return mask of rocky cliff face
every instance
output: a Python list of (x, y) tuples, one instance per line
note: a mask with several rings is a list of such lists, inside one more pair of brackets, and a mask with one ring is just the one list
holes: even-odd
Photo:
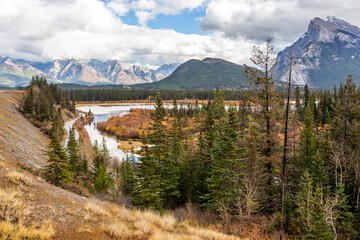
[(315, 18), (311, 20), (307, 31), (304, 35), (293, 44), (280, 52), (277, 57), (277, 63), (272, 69), (276, 77), (287, 82), (289, 59), (290, 54), (292, 50), (295, 61), (293, 72), (293, 83), (301, 85), (308, 84), (314, 86), (329, 86), (336, 85), (345, 80), (348, 74), (352, 74), (360, 80), (360, 29), (342, 20), (335, 17), (329, 17), (326, 21), (319, 18)]

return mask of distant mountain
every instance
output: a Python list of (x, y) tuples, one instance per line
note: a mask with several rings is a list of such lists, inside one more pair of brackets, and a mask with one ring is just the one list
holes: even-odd
[(202, 60), (190, 60), (182, 64), (168, 77), (160, 81), (153, 83), (136, 85), (132, 88), (155, 89), (169, 89), (173, 90), (190, 89), (214, 90), (217, 86), (222, 89), (237, 89), (249, 87), (249, 83), (244, 74), (244, 66), (235, 64), (221, 59), (213, 58), (206, 58)]
[(66, 83), (80, 83), (89, 84), (108, 83), (112, 82), (99, 74), (84, 60), (69, 59), (67, 60), (55, 60), (42, 71), (52, 78), (60, 80)]
[[(101, 62), (97, 60), (91, 60), (88, 64), (96, 71), (114, 84), (125, 84), (129, 85), (141, 83), (151, 82), (155, 82), (160, 80), (166, 77), (172, 73), (178, 65), (176, 64), (164, 65), (155, 70), (153, 70), (147, 67), (143, 67), (138, 65), (125, 64), (118, 60), (109, 60), (105, 62)], [(161, 69), (167, 69), (165, 70)]]
[(0, 58), (0, 86), (13, 87), (24, 85), (28, 84), (29, 80), (33, 75), (37, 75), (44, 76), (46, 75), (41, 71), (37, 69), (32, 66), (27, 62), (23, 60), (12, 59), (12, 58), (7, 57), (5, 58)]
[(340, 82), (344, 82), (349, 74), (353, 74), (356, 82), (360, 84), (360, 29), (354, 26), (349, 23), (335, 17), (328, 17), (326, 21), (319, 18), (314, 18), (309, 24), (307, 32), (298, 40), (292, 45), (277, 54), (277, 63), (273, 68), (274, 76), (286, 82), (288, 73), (289, 57), (292, 49), (295, 62), (293, 72), (293, 80), (296, 84), (303, 85), (307, 83), (311, 86), (328, 86), (339, 85)]
[(63, 83), (92, 85), (115, 84), (119, 84), (130, 85), (138, 83), (143, 83), (154, 82), (164, 78), (171, 74), (179, 64), (164, 65), (155, 70), (147, 67), (143, 67), (138, 65), (126, 64), (118, 60), (109, 60), (105, 62), (97, 60), (71, 59), (57, 60), (50, 62), (32, 62), (19, 59), (5, 58), (0, 58), (0, 86), (13, 87), (27, 85), (30, 81), (32, 76), (35, 75), (45, 76), (50, 80)]

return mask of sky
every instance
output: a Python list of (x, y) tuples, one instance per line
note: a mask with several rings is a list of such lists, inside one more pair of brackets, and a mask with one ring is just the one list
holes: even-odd
[(6, 56), (34, 61), (47, 61), (66, 58), (99, 59), (97, 60), (118, 59), (127, 63), (154, 66), (176, 62), (181, 63), (193, 58), (200, 59), (207, 57), (222, 58), (240, 64), (249, 63), (251, 49), (254, 44), (261, 44), (267, 36), (274, 36), (275, 50), (278, 51), (291, 44), (305, 32), (311, 19), (318, 17), (325, 19), (329, 16), (335, 16), (360, 27), (360, 5), (359, 0), (199, 0), (0, 0), (0, 56)]

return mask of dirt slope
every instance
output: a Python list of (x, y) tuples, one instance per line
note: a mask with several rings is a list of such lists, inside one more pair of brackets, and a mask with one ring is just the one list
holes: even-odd
[(46, 148), (49, 139), (17, 112), (22, 92), (10, 91), (2, 91), (0, 95), (0, 239), (239, 239), (232, 236), (225, 235), (212, 230), (196, 227), (190, 222), (178, 222), (172, 215), (161, 216), (149, 211), (130, 210), (112, 203), (99, 200), (91, 196), (86, 197), (75, 194), (49, 184), (39, 177), (34, 175), (45, 162), (45, 158), (42, 153)]

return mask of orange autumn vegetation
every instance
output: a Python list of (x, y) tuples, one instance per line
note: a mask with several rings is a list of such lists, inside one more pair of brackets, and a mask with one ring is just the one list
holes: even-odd
[(131, 109), (129, 114), (122, 116), (115, 116), (111, 117), (105, 122), (97, 123), (97, 126), (100, 131), (103, 131), (111, 134), (117, 136), (118, 139), (126, 140), (129, 139), (140, 139), (142, 132), (148, 133), (150, 128), (150, 110), (146, 109)]
[[(150, 116), (153, 110), (145, 109), (131, 109), (129, 114), (121, 116), (115, 116), (111, 117), (105, 122), (96, 123), (99, 130), (116, 136), (119, 140), (140, 139), (144, 135), (151, 133), (150, 126), (151, 121)], [(183, 134), (194, 133), (197, 125), (192, 118), (187, 118), (187, 123), (183, 126), (182, 130)], [(174, 119), (168, 115), (163, 123), (165, 128), (169, 130)]]

